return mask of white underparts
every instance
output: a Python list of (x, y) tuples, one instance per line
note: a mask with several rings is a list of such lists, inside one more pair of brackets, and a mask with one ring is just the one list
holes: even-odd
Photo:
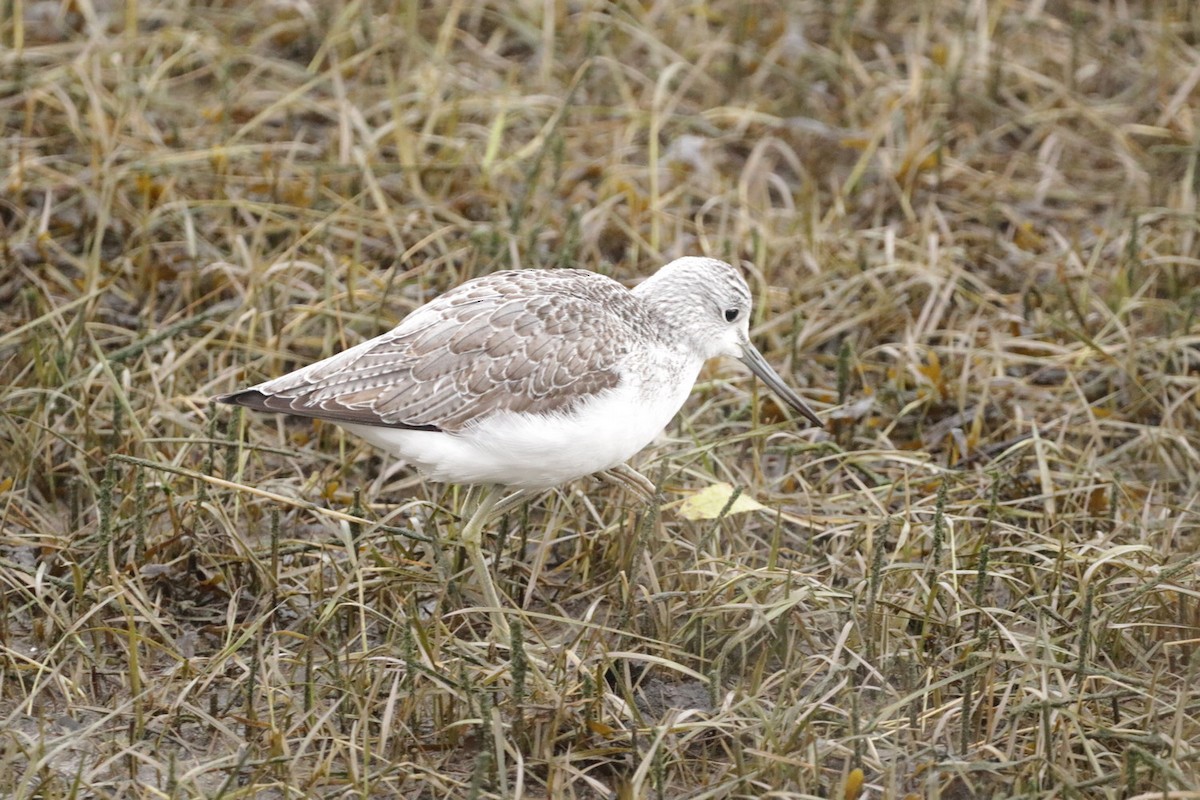
[(544, 489), (622, 464), (650, 443), (674, 417), (692, 389), (702, 361), (694, 357), (685, 360), (675, 356), (658, 361), (651, 369), (628, 370), (619, 385), (579, 403), (571, 414), (530, 415), (507, 412), (491, 415), (460, 432), (450, 433), (339, 423), (343, 428), (412, 464), (431, 480), (454, 483), (501, 484), (517, 488)]

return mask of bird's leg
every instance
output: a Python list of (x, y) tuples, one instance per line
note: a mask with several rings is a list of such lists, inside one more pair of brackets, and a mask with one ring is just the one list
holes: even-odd
[(501, 499), (500, 486), (492, 485), (483, 489), (483, 493), (472, 515), (460, 533), (460, 540), (471, 561), (477, 580), (481, 585), (485, 602), (492, 617), (494, 633), (504, 640), (509, 638), (509, 628), (504, 616), (503, 607), (483, 555), (482, 548), (482, 534), (484, 525)]
[(644, 526), (654, 526), (663, 502), (662, 496), (652, 482), (627, 464), (621, 464), (600, 473), (601, 477), (632, 492), (645, 502), (645, 509), (635, 527), (633, 537), (625, 541), (621, 549), (624, 553), (618, 558), (623, 570), (632, 575), (636, 565), (631, 561), (638, 550), (637, 539), (650, 529)]
[(658, 491), (652, 482), (627, 464), (622, 463), (598, 474), (603, 478), (615, 484), (628, 489), (636, 494), (648, 503), (656, 502), (658, 498)]
[(499, 518), (509, 513), (526, 500), (535, 490), (520, 489), (497, 503), (492, 511), (494, 517)]

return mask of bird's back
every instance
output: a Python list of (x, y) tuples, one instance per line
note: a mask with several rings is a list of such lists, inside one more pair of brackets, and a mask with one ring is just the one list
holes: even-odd
[(360, 425), (455, 432), (499, 412), (534, 414), (567, 413), (593, 395), (616, 387), (632, 342), (649, 334), (645, 308), (628, 290), (612, 279), (582, 269), (504, 271), (465, 282), (414, 311), (391, 331), (327, 359), (218, 400), (253, 408)]

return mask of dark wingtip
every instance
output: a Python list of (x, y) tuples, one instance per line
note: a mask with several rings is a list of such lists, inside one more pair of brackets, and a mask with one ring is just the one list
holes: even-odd
[(253, 388), (212, 397), (211, 402), (223, 404), (240, 406), (263, 411), (272, 410), (267, 405), (267, 396)]
[(308, 406), (303, 404), (296, 404), (293, 399), (283, 399), (251, 388), (212, 397), (211, 402), (244, 407), (257, 411), (288, 414), (293, 416), (362, 425), (422, 431), (441, 432), (443, 428), (430, 424), (409, 425), (395, 422), (386, 422), (373, 412), (367, 409), (329, 408)]

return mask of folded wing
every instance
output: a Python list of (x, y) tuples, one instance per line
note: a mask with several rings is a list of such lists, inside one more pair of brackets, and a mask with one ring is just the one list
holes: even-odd
[(268, 382), (216, 399), (250, 408), (359, 424), (455, 432), (494, 413), (565, 413), (589, 397), (618, 385), (628, 326), (638, 319), (636, 301), (621, 285), (603, 276), (580, 270), (532, 271), (501, 272), (463, 284), (413, 312), (395, 329), (334, 356)]

